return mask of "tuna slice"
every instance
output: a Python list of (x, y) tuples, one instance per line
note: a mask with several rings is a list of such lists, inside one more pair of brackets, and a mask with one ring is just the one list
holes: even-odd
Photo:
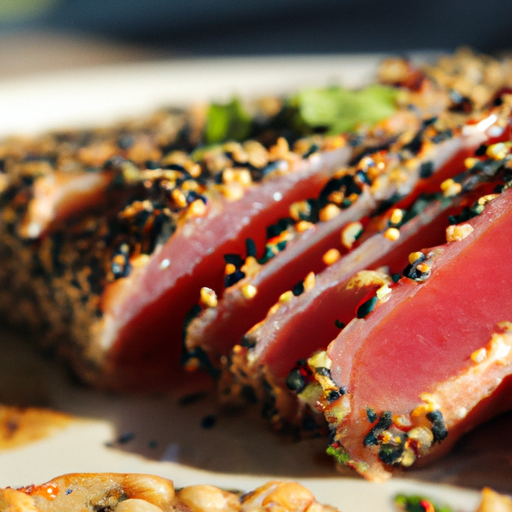
[(260, 247), (264, 243), (265, 228), (286, 214), (291, 203), (305, 198), (313, 190), (319, 190), (332, 172), (345, 163), (351, 154), (350, 147), (314, 155), (298, 162), (287, 172), (278, 173), (246, 189), (242, 198), (233, 200), (209, 194), (205, 211), (187, 218), (166, 243), (156, 248), (146, 265), (134, 269), (128, 276), (109, 284), (103, 292), (102, 305), (103, 316), (93, 328), (93, 337), (87, 345), (86, 359), (95, 362), (94, 366), (81, 366), (78, 372), (102, 386), (140, 389), (155, 382), (170, 383), (182, 377), (181, 362), (182, 331), (185, 317), (196, 301), (201, 287), (206, 286), (220, 293), (222, 289), (224, 276), (224, 254), (241, 252), (245, 246), (245, 239), (251, 236)]
[(509, 263), (512, 256), (512, 190), (508, 189), (486, 204), (483, 213), (450, 229), (450, 242), (424, 251), (385, 300), (380, 300), (372, 312), (362, 319), (354, 319), (329, 346), (330, 372), (330, 378), (323, 380), (325, 394), (322, 407), (333, 434), (330, 451), (340, 461), (353, 467), (369, 480), (385, 480), (400, 466), (409, 466), (417, 459), (428, 460), (447, 451), (461, 435), (481, 422), (511, 407), (512, 341), (512, 271)]
[[(390, 276), (378, 271), (383, 268), (392, 275), (399, 275), (408, 262), (410, 254), (423, 244), (432, 245), (443, 243), (452, 217), (472, 209), (476, 200), (503, 184), (500, 173), (496, 178), (481, 174), (476, 181), (474, 171), (470, 170), (456, 179), (463, 184), (464, 192), (452, 198), (421, 197), (407, 210), (394, 208), (382, 215), (374, 218), (360, 237), (358, 246), (318, 275), (309, 277), (303, 292), (275, 305), (264, 319), (244, 336), (243, 346), (234, 346), (228, 367), (230, 374), (222, 376), (223, 400), (228, 403), (243, 397), (249, 398), (248, 388), (254, 390), (254, 395), (265, 404), (271, 404), (271, 421), (274, 429), (301, 430), (301, 436), (324, 430), (323, 416), (309, 414), (309, 409), (300, 407), (296, 396), (289, 391), (298, 392), (300, 401), (309, 404), (313, 410), (317, 395), (317, 386), (310, 387), (311, 376), (302, 363), (313, 353), (324, 349), (338, 335), (341, 328), (357, 316), (364, 314), (368, 299), (374, 300), (376, 290), (383, 286), (381, 293), (386, 293), (391, 282)], [(389, 232), (397, 229), (400, 236), (390, 239)], [(397, 228), (388, 228), (393, 219), (398, 220)]]
[[(254, 141), (240, 144), (231, 143), (204, 151), (203, 159), (193, 160), (183, 152), (173, 151), (163, 156), (156, 140), (146, 141), (142, 152), (135, 133), (132, 148), (139, 156), (120, 149), (116, 130), (89, 148), (87, 135), (73, 137), (73, 146), (64, 135), (47, 136), (54, 146), (44, 152), (45, 145), (6, 145), (5, 171), (0, 172), (1, 239), (0, 250), (0, 310), (12, 323), (32, 328), (42, 345), (54, 347), (72, 363), (81, 377), (99, 386), (140, 390), (164, 387), (181, 379), (182, 329), (186, 314), (195, 302), (201, 286), (207, 285), (221, 293), (223, 285), (224, 253), (241, 251), (249, 236), (261, 247), (265, 244), (265, 228), (287, 214), (290, 204), (319, 192), (331, 175), (365, 146), (355, 148), (342, 136), (314, 138), (317, 144), (304, 140), (307, 148), (315, 148), (311, 155), (290, 151), (283, 139), (269, 150)], [(225, 169), (234, 175), (243, 174), (244, 182), (223, 183)], [(255, 155), (260, 158), (240, 169), (244, 154), (247, 159)], [(12, 308), (13, 296), (21, 297), (16, 308)], [(243, 150), (252, 143), (253, 152)], [(270, 154), (273, 147), (279, 154)]]
[[(267, 241), (265, 229), (289, 215), (290, 204), (315, 196), (336, 171), (379, 147), (387, 156), (390, 142), (401, 151), (393, 156), (399, 168), (386, 174), (376, 165), (359, 202), (355, 200), (352, 219), (368, 215), (394, 193), (409, 194), (418, 179), (418, 171), (429, 172), (468, 141), (477, 146), (485, 130), (498, 120), (495, 114), (482, 118), (482, 105), (467, 98), (460, 104), (452, 102), (452, 79), (439, 89), (440, 76), (434, 80), (415, 74), (411, 89), (397, 100), (398, 113), (372, 127), (362, 126), (356, 135), (314, 135), (308, 139), (295, 140), (299, 134), (292, 134), (293, 151), (279, 134), (289, 133), (286, 119), (274, 119), (256, 139), (260, 141), (232, 142), (187, 153), (200, 140), (202, 127), (184, 113), (159, 116), (152, 120), (106, 131), (80, 133), (76, 139), (67, 135), (45, 136), (22, 151), (16, 141), (11, 149), (0, 146), (0, 203), (2, 219), (0, 226), (0, 311), (19, 325), (31, 325), (40, 340), (72, 361), (78, 373), (89, 382), (108, 388), (145, 390), (181, 382), (182, 328), (188, 313), (203, 291), (207, 307), (225, 294), (225, 256), (245, 253), (246, 239), (251, 238), (256, 254), (261, 254)], [(311, 269), (318, 270), (314, 261), (332, 241), (341, 225), (325, 223), (304, 235), (305, 245), (280, 252), (267, 283), (279, 273), (282, 287), (290, 288)], [(458, 130), (470, 115), (482, 120), (467, 134)], [(391, 83), (408, 82), (409, 71), (399, 66), (399, 78), (391, 71)], [(483, 84), (485, 102), (493, 97), (497, 84)], [(499, 71), (499, 84), (507, 83), (506, 69)], [(276, 290), (269, 286), (268, 301), (274, 303)], [(453, 71), (445, 70), (455, 79), (461, 66), (455, 63)], [(102, 198), (102, 191), (118, 188), (117, 192)], [(422, 118), (430, 118), (414, 138)], [(320, 120), (313, 131), (327, 129)], [(431, 178), (445, 180), (443, 173), (438, 172)], [(487, 73), (471, 73), (480, 81)], [(344, 201), (338, 210), (350, 210)], [(267, 306), (259, 308), (262, 319)]]
[[(348, 208), (342, 210), (331, 219), (318, 223), (289, 242), (284, 250), (227, 289), (217, 305), (206, 309), (190, 323), (187, 330), (186, 347), (192, 353), (198, 345), (215, 361), (219, 356), (228, 354), (233, 345), (240, 343), (244, 334), (253, 326), (264, 319), (270, 307), (276, 303), (282, 293), (293, 288), (310, 272), (318, 273), (326, 267), (323, 257), (327, 251), (334, 248), (343, 255), (348, 249), (341, 244), (341, 232), (351, 223), (365, 219), (381, 205), (397, 196), (408, 196), (408, 202), (413, 201), (420, 190), (438, 190), (441, 182), (458, 174), (463, 167), (463, 161), (487, 138), (482, 129), (468, 126), (464, 134), (458, 133), (451, 138), (436, 144), (432, 144), (439, 132), (427, 123), (431, 130), (428, 136), (421, 129), (414, 139), (417, 148), (411, 157), (409, 142), (406, 146), (396, 146), (388, 152), (368, 156), (367, 161), (381, 162), (385, 169), (370, 185), (360, 184), (361, 192)], [(360, 165), (350, 170), (356, 179), (360, 173), (367, 173), (367, 169)], [(421, 173), (427, 167), (431, 173), (427, 179), (422, 179)], [(287, 363), (284, 358), (281, 365), (286, 367)], [(271, 344), (272, 335), (265, 344)]]

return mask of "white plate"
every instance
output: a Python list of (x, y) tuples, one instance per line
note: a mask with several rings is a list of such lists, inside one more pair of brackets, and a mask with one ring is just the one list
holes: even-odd
[[(201, 483), (209, 483), (232, 489), (249, 490), (271, 478), (297, 479), (309, 487), (320, 500), (337, 506), (345, 512), (392, 512), (392, 498), (397, 493), (420, 493), (461, 510), (473, 510), (478, 500), (476, 489), (484, 485), (493, 485), (501, 490), (512, 492), (512, 446), (505, 433), (510, 430), (511, 418), (505, 418), (472, 434), (461, 443), (455, 453), (431, 468), (416, 471), (381, 485), (368, 483), (348, 472), (338, 475), (324, 453), (325, 440), (294, 443), (271, 434), (254, 410), (233, 417), (220, 414), (208, 398), (188, 406), (180, 406), (175, 397), (138, 397), (109, 396), (78, 386), (58, 364), (43, 357), (12, 333), (0, 331), (0, 399), (23, 405), (41, 405), (65, 411), (83, 418), (51, 437), (0, 453), (0, 486), (40, 483), (65, 472), (104, 471), (145, 472), (170, 477), (179, 486)], [(178, 105), (206, 99), (226, 99), (234, 94), (250, 96), (287, 92), (308, 85), (325, 85), (335, 82), (351, 85), (361, 84), (371, 79), (380, 56), (312, 56), (291, 58), (194, 60), (107, 67), (58, 73), (19, 80), (0, 81), (0, 135), (35, 132), (45, 129), (69, 126), (90, 126), (130, 117), (164, 105)], [(209, 413), (217, 419), (211, 429), (201, 427), (201, 420)], [(474, 490), (446, 485), (471, 486)], [(125, 443), (115, 442), (124, 435)]]

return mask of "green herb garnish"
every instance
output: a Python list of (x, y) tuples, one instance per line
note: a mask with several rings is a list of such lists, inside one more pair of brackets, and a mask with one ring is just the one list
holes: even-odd
[(394, 506), (401, 512), (454, 512), (449, 506), (441, 506), (422, 496), (416, 495), (408, 495), (400, 494), (394, 497)]
[(334, 87), (319, 89), (306, 89), (299, 93), (292, 101), (296, 106), (300, 121), (312, 128), (324, 128), (329, 133), (337, 133), (355, 130), (359, 124), (373, 124), (394, 114), (397, 110), (396, 101), (398, 93), (397, 89), (381, 85), (372, 85), (359, 90), (352, 90), (340, 87)]
[(339, 447), (329, 446), (326, 450), (327, 454), (334, 457), (337, 462), (341, 464), (346, 464), (350, 459), (349, 455), (348, 454), (343, 447)]
[(279, 119), (281, 129), (291, 129), (304, 136), (316, 132), (332, 134), (353, 131), (361, 125), (371, 125), (396, 113), (398, 89), (381, 85), (373, 85), (358, 90), (352, 90), (336, 86), (325, 88), (315, 88), (305, 89), (286, 101), (280, 113), (273, 119), (259, 126), (245, 109), (239, 99), (235, 98), (226, 104), (213, 103), (208, 108), (204, 133), (204, 142), (208, 146), (231, 140), (242, 141), (249, 136), (257, 136), (269, 129), (277, 129), (273, 122)]
[(205, 131), (205, 140), (207, 144), (213, 144), (229, 140), (241, 141), (247, 138), (251, 130), (251, 117), (243, 108), (240, 102), (237, 98), (233, 98), (228, 104), (211, 104), (208, 109)]

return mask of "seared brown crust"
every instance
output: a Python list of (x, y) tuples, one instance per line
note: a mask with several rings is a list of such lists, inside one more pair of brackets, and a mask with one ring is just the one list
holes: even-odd
[(7, 510), (11, 512), (56, 512), (65, 510), (69, 512), (103, 511), (134, 512), (269, 512), (277, 510), (284, 512), (337, 512), (334, 507), (318, 503), (310, 492), (298, 483), (273, 481), (243, 495), (225, 491), (213, 486), (205, 485), (196, 485), (183, 488), (176, 493), (172, 481), (157, 476), (134, 474), (101, 473), (99, 474), (71, 474), (58, 477), (42, 485), (33, 485), (15, 490), (10, 488), (0, 489), (0, 510)]
[[(48, 134), (36, 139), (10, 139), (0, 144), (0, 313), (12, 323), (33, 332), (40, 342), (71, 361), (81, 376), (98, 384), (122, 388), (124, 383), (102, 381), (103, 349), (92, 344), (91, 339), (100, 338), (104, 308), (103, 292), (108, 285), (130, 274), (131, 270), (145, 265), (157, 245), (164, 243), (187, 217), (202, 214), (207, 193), (211, 199), (217, 195), (233, 200), (244, 194), (244, 188), (275, 174), (304, 159), (301, 151), (314, 143), (304, 141), (294, 153), (282, 138), (268, 149), (258, 142), (228, 143), (205, 152), (198, 160), (183, 151), (197, 144), (197, 139), (182, 135), (191, 131), (195, 118), (182, 112), (163, 112), (143, 121), (95, 131)], [(323, 137), (315, 147), (327, 150), (346, 143), (342, 137), (332, 139)]]
[[(197, 115), (179, 111), (163, 111), (145, 120), (94, 131), (49, 134), (33, 139), (9, 139), (0, 145), (0, 314), (13, 323), (31, 330), (43, 345), (52, 348), (71, 361), (81, 376), (96, 384), (117, 388), (136, 387), (152, 372), (137, 372), (131, 367), (121, 376), (105, 376), (105, 351), (101, 344), (105, 309), (104, 290), (113, 283), (119, 284), (134, 268), (145, 266), (157, 246), (171, 237), (177, 225), (191, 216), (204, 214), (206, 198), (222, 197), (234, 201), (256, 182), (271, 179), (273, 175), (294, 169), (316, 152), (324, 153), (343, 146), (354, 146), (356, 153), (364, 150), (359, 139), (343, 136), (302, 138), (291, 148), (275, 129), (264, 142), (229, 143), (193, 156), (187, 152), (199, 142), (198, 134), (202, 128)], [(403, 134), (404, 120), (411, 119), (410, 102), (421, 112), (417, 119), (434, 115), (448, 106), (464, 117), (466, 103), (449, 95), (460, 81), (468, 91), (467, 101), (476, 107), (491, 97), (496, 88), (507, 85), (510, 73), (508, 65), (463, 54), (430, 72), (433, 79), (407, 68), (404, 73), (391, 73), (392, 62), (380, 72), (384, 82), (403, 85), (408, 95), (401, 103), (404, 108), (400, 114), (377, 125), (365, 138), (363, 146), (389, 140), (391, 135)], [(472, 83), (479, 96), (474, 98), (468, 83)]]
[[(285, 382), (286, 375), (297, 361), (307, 358), (314, 351), (323, 350), (340, 331), (331, 318), (341, 317), (346, 323), (355, 315), (356, 307), (367, 293), (372, 283), (360, 283), (356, 286), (349, 286), (351, 277), (360, 271), (374, 270), (383, 265), (388, 266), (394, 260), (390, 256), (399, 243), (388, 238), (391, 209), (380, 217), (375, 214), (367, 227), (357, 222), (362, 235), (355, 247), (344, 252), (343, 241), (337, 245), (339, 259), (317, 275), (309, 275), (300, 293), (285, 292), (269, 310), (266, 317), (244, 334), (242, 343), (234, 345), (228, 357), (223, 358), (223, 372), (220, 382), (221, 398), (227, 405), (258, 401), (263, 403), (263, 411), (275, 429), (296, 432), (306, 436), (325, 432), (324, 417), (298, 403)], [(448, 171), (458, 175), (457, 181), (464, 184), (464, 194), (453, 193), (452, 199), (443, 198), (443, 207), (437, 212), (423, 213), (420, 219), (411, 213), (406, 215), (417, 218), (410, 228), (413, 235), (415, 222), (429, 226), (439, 213), (452, 201), (453, 214), (471, 196), (470, 192), (477, 183), (476, 171), (468, 170), (466, 174), (460, 173), (464, 167), (464, 157), (472, 153), (488, 138), (483, 132), (470, 134), (474, 124), (462, 126), (457, 124), (461, 119), (454, 119), (448, 114), (434, 123), (418, 137), (422, 148), (417, 154), (410, 155), (407, 148), (396, 145), (385, 154), (379, 153), (369, 155), (354, 168), (346, 171), (346, 175), (355, 175), (364, 165), (364, 160), (386, 163), (390, 168), (377, 177), (382, 180), (380, 187), (377, 178), (369, 190), (373, 196), (383, 196), (387, 185), (385, 178), (391, 176), (402, 183), (413, 182), (415, 174), (424, 162), (449, 162)], [(501, 127), (507, 125), (512, 105), (505, 104), (474, 116), (473, 121), (494, 116)], [(433, 144), (440, 132), (435, 128), (438, 122), (443, 126), (450, 126), (452, 138), (440, 144)], [(243, 300), (242, 287), (237, 283), (219, 303), (218, 309), (238, 294), (238, 302)], [(430, 244), (441, 243), (444, 236), (445, 225), (430, 229), (438, 237), (430, 239)], [(190, 325), (206, 328), (208, 321), (207, 313), (216, 308), (209, 308)], [(431, 182), (423, 180), (422, 185), (433, 191), (442, 190), (434, 172)], [(254, 279), (251, 274), (239, 283), (257, 284), (261, 271)], [(331, 317), (326, 314), (327, 302), (336, 305), (338, 312), (330, 311)], [(409, 252), (417, 249), (418, 238), (413, 237)], [(408, 235), (401, 230), (396, 230), (402, 244)], [(326, 300), (322, 301), (322, 293), (326, 290), (333, 290)], [(313, 392), (309, 400), (314, 404), (318, 398)], [(404, 259), (403, 266), (395, 268), (392, 272), (400, 272), (406, 264)], [(279, 255), (266, 266), (278, 263)], [(373, 223), (384, 225), (376, 231)], [(349, 209), (337, 214), (340, 218)], [(425, 243), (425, 232), (420, 243)], [(454, 180), (447, 179), (443, 186)], [(316, 318), (307, 317), (305, 311)]]

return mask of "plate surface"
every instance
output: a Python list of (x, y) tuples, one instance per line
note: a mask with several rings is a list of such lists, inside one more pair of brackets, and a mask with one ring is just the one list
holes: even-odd
[[(67, 427), (59, 427), (55, 434), (36, 441), (0, 451), (0, 486), (16, 486), (43, 482), (65, 472), (112, 471), (153, 473), (173, 479), (177, 486), (206, 483), (247, 491), (271, 478), (297, 479), (309, 487), (321, 501), (335, 505), (345, 512), (392, 512), (392, 497), (397, 493), (421, 493), (439, 502), (451, 504), (458, 510), (473, 510), (478, 500), (477, 488), (491, 484), (498, 490), (512, 492), (512, 441), (508, 441), (512, 418), (506, 416), (466, 437), (451, 455), (431, 468), (420, 469), (381, 485), (368, 483), (348, 472), (338, 474), (324, 452), (325, 440), (295, 443), (271, 434), (255, 410), (229, 416), (217, 411), (211, 396), (199, 396), (188, 404), (176, 396), (130, 397), (106, 395), (82, 387), (73, 380), (60, 365), (33, 350), (30, 343), (10, 331), (0, 331), (0, 402), (16, 405), (49, 407), (76, 416)], [(103, 125), (116, 120), (132, 117), (158, 107), (211, 99), (222, 100), (234, 95), (253, 96), (288, 92), (304, 86), (336, 84), (357, 85), (371, 80), (381, 56), (353, 55), (258, 59), (226, 59), (162, 62), (71, 71), (0, 82), (0, 135), (35, 132), (58, 127)]]

